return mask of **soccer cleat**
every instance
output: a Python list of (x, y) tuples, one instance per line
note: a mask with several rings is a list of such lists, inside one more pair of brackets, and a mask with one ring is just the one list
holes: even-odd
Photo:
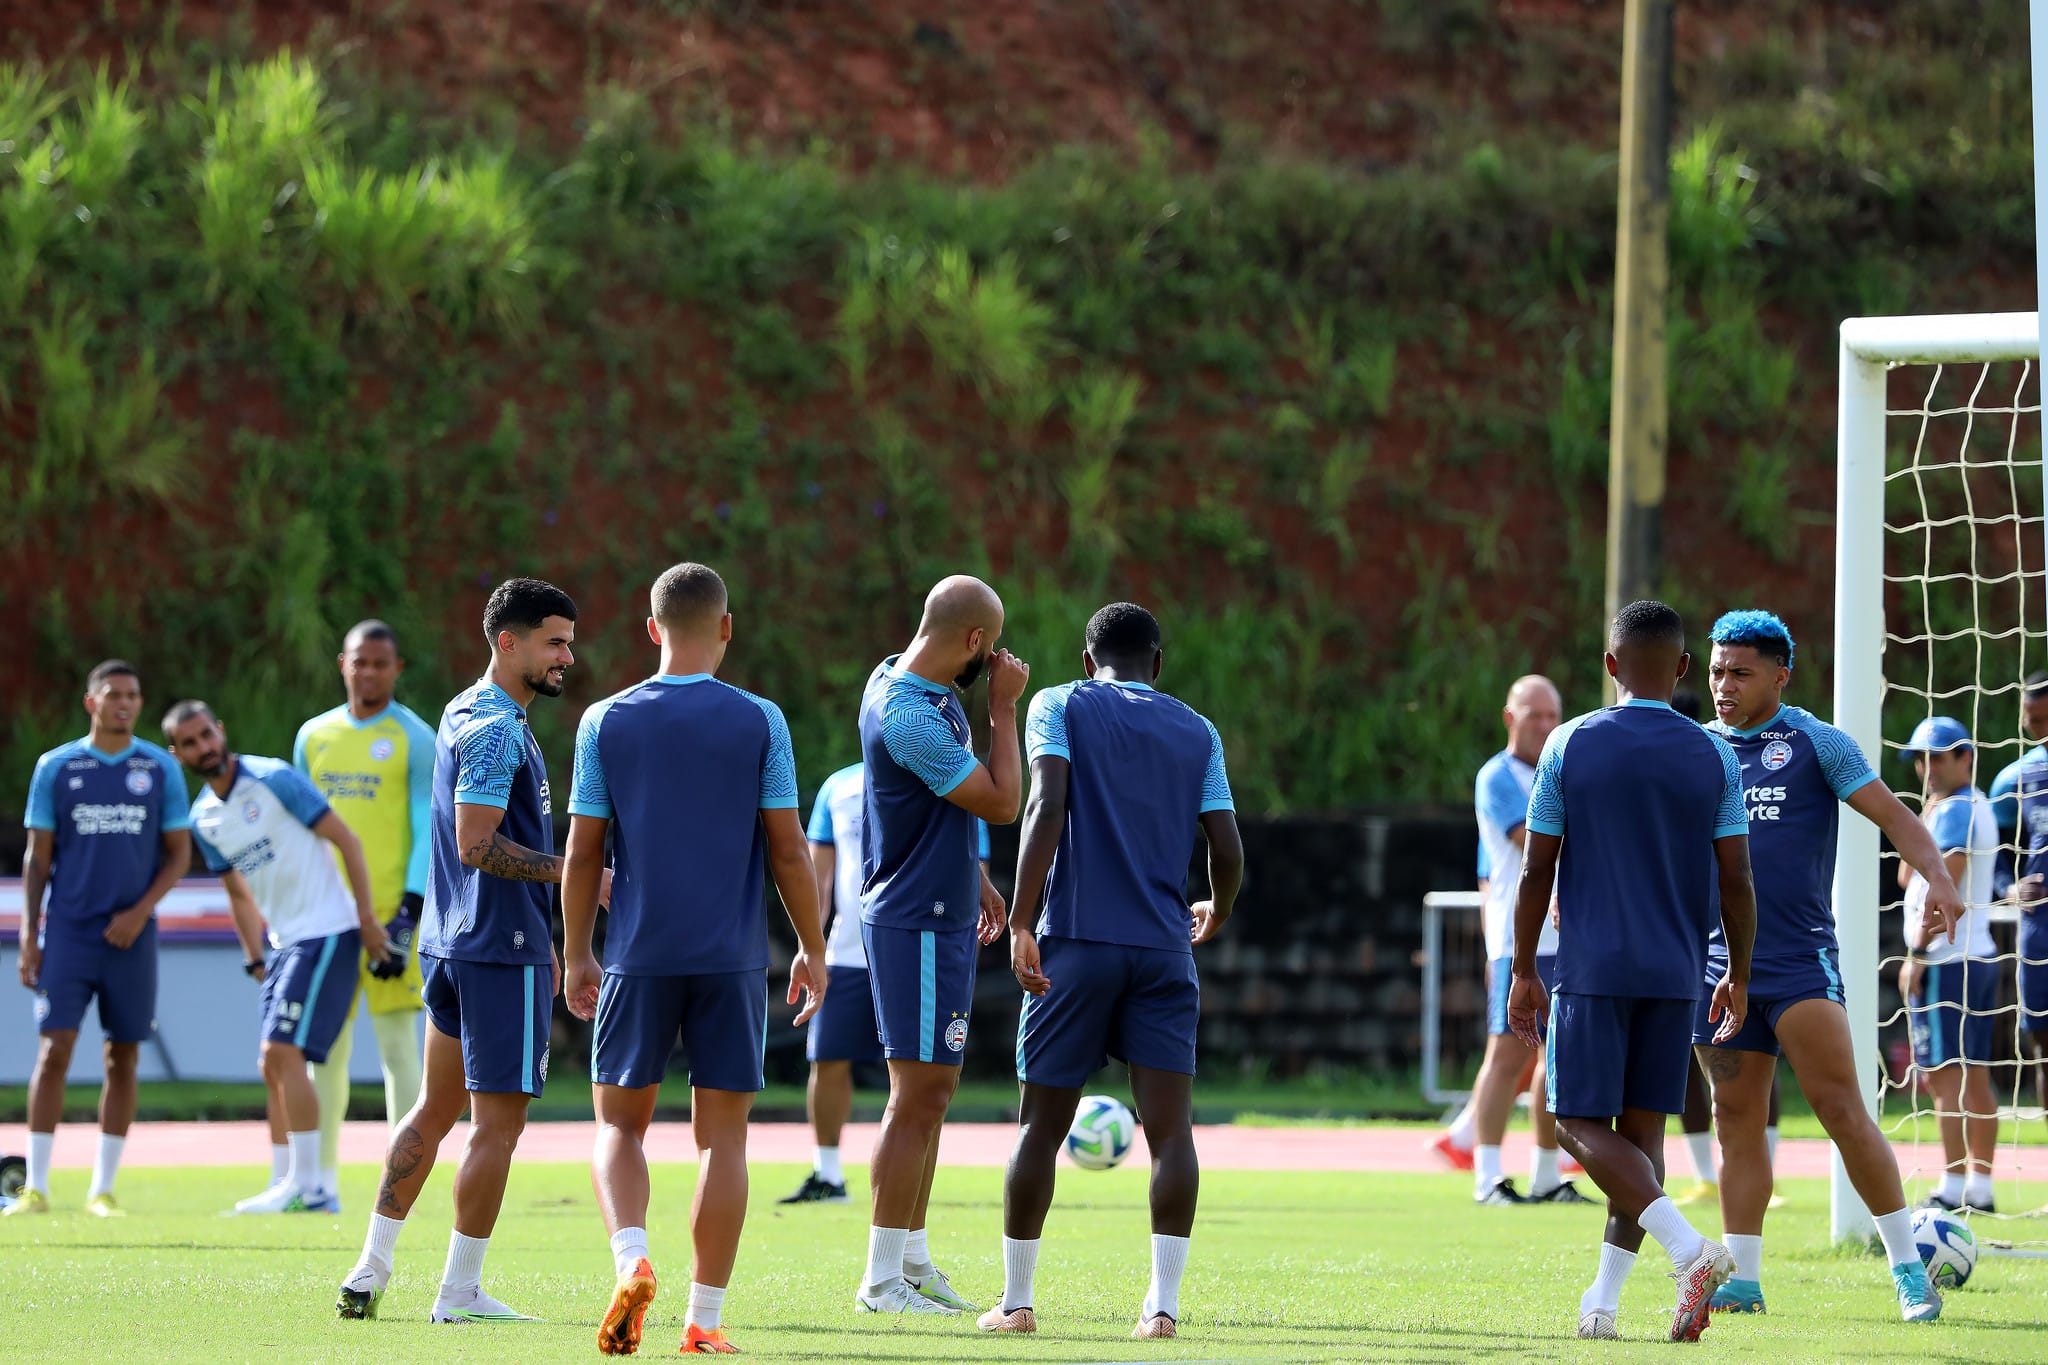
[(1891, 1266), (1891, 1271), (1900, 1306), (1903, 1320), (1909, 1322), (1932, 1322), (1940, 1317), (1943, 1305), (1942, 1298), (1929, 1281), (1923, 1264), (1915, 1260)]
[(598, 1345), (602, 1355), (634, 1355), (639, 1348), (646, 1312), (656, 1295), (657, 1282), (649, 1260), (645, 1257), (637, 1259), (629, 1274), (619, 1278), (613, 1297), (598, 1330)]
[(932, 1301), (962, 1312), (976, 1312), (979, 1306), (967, 1301), (954, 1291), (943, 1271), (934, 1268), (928, 1275), (915, 1276), (905, 1273), (904, 1280), (913, 1290)]
[(318, 1201), (325, 1196), (320, 1191), (304, 1192), (291, 1184), (278, 1184), (260, 1194), (238, 1201), (232, 1211), (236, 1215), (301, 1214), (319, 1212)]
[(102, 1218), (123, 1218), (127, 1216), (126, 1211), (121, 1208), (115, 1200), (111, 1192), (107, 1191), (90, 1197), (85, 1209), (90, 1215)]
[(1470, 1172), (1475, 1164), (1471, 1150), (1457, 1147), (1447, 1131), (1429, 1144), (1429, 1148), (1445, 1161), (1452, 1169)]
[(1696, 1181), (1682, 1193), (1673, 1197), (1673, 1202), (1681, 1207), (1718, 1204), (1718, 1184), (1710, 1181)]
[(1567, 1179), (1543, 1194), (1529, 1196), (1527, 1203), (1547, 1203), (1573, 1205), (1589, 1205), (1595, 1202), (1582, 1194), (1571, 1180)]
[(1759, 1281), (1731, 1279), (1715, 1291), (1709, 1305), (1710, 1313), (1764, 1314), (1766, 1309)]
[(1032, 1333), (1036, 1331), (1035, 1314), (1029, 1305), (1010, 1310), (1005, 1310), (1000, 1303), (981, 1315), (976, 1324), (982, 1331), (1013, 1333)]
[(693, 1325), (687, 1325), (678, 1353), (689, 1354), (695, 1353), (708, 1354), (737, 1354), (741, 1351), (727, 1339), (722, 1327), (706, 1331)]
[(0, 1216), (8, 1217), (50, 1213), (50, 1206), (47, 1193), (24, 1186), (15, 1197), (13, 1202), (0, 1212)]
[(1677, 1283), (1677, 1301), (1670, 1334), (1671, 1341), (1696, 1341), (1707, 1324), (1711, 1300), (1715, 1291), (1733, 1275), (1734, 1261), (1726, 1247), (1710, 1239), (1704, 1239), (1701, 1248), (1685, 1268), (1669, 1273)]
[(340, 1289), (336, 1304), (337, 1318), (345, 1320), (373, 1320), (377, 1318), (383, 1290), (372, 1282), (367, 1282), (359, 1286), (353, 1283), (345, 1283)]
[(1597, 1310), (1581, 1314), (1577, 1335), (1579, 1339), (1620, 1341), (1615, 1313)]
[(961, 1313), (959, 1308), (930, 1299), (911, 1286), (906, 1280), (898, 1279), (879, 1292), (871, 1295), (864, 1286), (856, 1295), (855, 1305), (858, 1312), (953, 1316)]
[(1960, 1212), (1964, 1207), (1961, 1202), (1947, 1200), (1938, 1193), (1929, 1193), (1927, 1198), (1916, 1207), (1924, 1209), (1936, 1209), (1951, 1212)]
[(539, 1321), (539, 1319), (519, 1313), (488, 1295), (479, 1288), (464, 1303), (456, 1304), (438, 1297), (428, 1319), (434, 1323), (510, 1323)]
[(1141, 1317), (1131, 1334), (1134, 1339), (1171, 1339), (1176, 1337), (1176, 1320), (1163, 1312)]
[(814, 1171), (806, 1175), (804, 1182), (796, 1192), (777, 1201), (781, 1204), (828, 1203), (842, 1204), (850, 1201), (845, 1184), (828, 1182)]
[(1512, 1179), (1504, 1177), (1495, 1182), (1486, 1192), (1475, 1195), (1475, 1203), (1484, 1206), (1516, 1206), (1530, 1203), (1530, 1199), (1522, 1195), (1515, 1189)]
[(338, 1192), (323, 1190), (309, 1197), (306, 1211), (334, 1216), (339, 1216), (343, 1210)]
[(1960, 1211), (1987, 1214), (1996, 1214), (1995, 1200), (1989, 1196), (1980, 1201), (1972, 1199), (1966, 1196), (1960, 1207)]

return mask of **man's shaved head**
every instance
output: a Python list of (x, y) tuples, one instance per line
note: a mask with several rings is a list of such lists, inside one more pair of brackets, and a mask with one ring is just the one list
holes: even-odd
[(1520, 677), (1511, 686), (1504, 705), (1511, 709), (1526, 705), (1540, 696), (1546, 696), (1561, 708), (1561, 693), (1552, 681), (1542, 675), (1531, 674)]
[(1510, 689), (1503, 710), (1503, 719), (1507, 732), (1510, 750), (1519, 758), (1532, 764), (1537, 761), (1550, 734), (1562, 720), (1560, 692), (1547, 677), (1531, 674), (1517, 679)]
[(985, 668), (1003, 628), (1004, 616), (1002, 600), (988, 584), (970, 575), (954, 575), (941, 580), (927, 595), (918, 635), (947, 647), (947, 656), (960, 659), (953, 681), (962, 690), (973, 685)]
[(662, 573), (653, 586), (650, 599), (651, 615), (665, 633), (688, 635), (716, 634), (729, 606), (727, 589), (720, 576), (707, 566), (692, 561), (674, 565)]

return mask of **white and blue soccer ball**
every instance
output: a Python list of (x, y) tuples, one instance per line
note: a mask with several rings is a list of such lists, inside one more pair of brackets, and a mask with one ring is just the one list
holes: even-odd
[(1930, 1281), (1939, 1289), (1960, 1288), (1970, 1278), (1978, 1258), (1978, 1247), (1965, 1221), (1944, 1209), (1926, 1208), (1915, 1212), (1911, 1224), (1916, 1249), (1926, 1269)]
[(1105, 1170), (1115, 1166), (1128, 1154), (1134, 1142), (1136, 1125), (1131, 1111), (1113, 1096), (1091, 1095), (1081, 1098), (1065, 1143), (1067, 1154), (1076, 1165), (1088, 1170)]

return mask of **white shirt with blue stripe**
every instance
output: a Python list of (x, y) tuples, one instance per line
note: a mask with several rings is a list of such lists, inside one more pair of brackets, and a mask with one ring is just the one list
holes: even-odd
[(271, 946), (281, 950), (299, 942), (343, 933), (360, 927), (354, 899), (345, 885), (329, 844), (311, 829), (331, 811), (323, 796), (303, 774), (281, 760), (251, 755), (237, 756), (233, 782), (225, 798), (206, 783), (190, 806), (193, 839), (209, 870), (222, 874), (231, 868), (243, 876), (268, 925)]
[(1958, 851), (1966, 853), (1965, 873), (1957, 885), (1966, 908), (1952, 944), (1939, 932), (1924, 946), (1919, 942), (1920, 916), (1927, 897), (1928, 883), (1914, 870), (1905, 893), (1905, 939), (1929, 964), (1943, 964), (1967, 957), (1985, 959), (1996, 956), (1989, 914), (1998, 841), (1997, 825), (1988, 797), (1972, 786), (1935, 802), (1921, 815), (1944, 857)]

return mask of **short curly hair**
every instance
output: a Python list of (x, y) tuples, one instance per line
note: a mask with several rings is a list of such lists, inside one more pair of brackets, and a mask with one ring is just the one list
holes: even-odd
[(1773, 613), (1758, 609), (1742, 609), (1727, 612), (1716, 621), (1710, 633), (1711, 643), (1755, 648), (1762, 656), (1775, 660), (1779, 666), (1791, 669), (1795, 652), (1794, 642), (1786, 623)]

